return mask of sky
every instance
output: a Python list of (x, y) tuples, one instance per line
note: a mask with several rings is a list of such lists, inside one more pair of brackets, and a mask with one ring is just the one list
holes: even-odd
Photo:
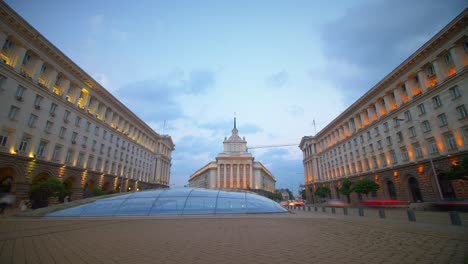
[[(170, 135), (176, 146), (172, 156), (171, 187), (182, 187), (187, 184), (189, 176), (215, 158), (223, 149), (223, 139), (231, 135), (235, 113), (240, 137), (245, 136), (250, 152), (272, 172), (276, 179), (276, 188), (289, 188), (296, 192), (303, 181), (303, 156), (298, 146), (303, 136), (310, 136), (318, 132), (438, 32), (468, 6), (463, 0), (397, 0), (261, 1), (223, 1), (91, 0), (71, 1), (49, 0), (9, 0), (4, 1), (52, 43), (157, 132)], [(253, 148), (284, 144), (290, 147)]]

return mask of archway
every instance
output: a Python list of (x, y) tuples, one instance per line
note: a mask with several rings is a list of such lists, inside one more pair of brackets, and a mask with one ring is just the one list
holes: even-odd
[(15, 172), (13, 168), (7, 167), (3, 167), (5, 168), (0, 168), (0, 193), (10, 193), (14, 192), (14, 187), (15, 181), (14, 181), (16, 173)]
[(49, 203), (48, 198), (49, 198), (48, 189), (47, 187), (35, 185), (38, 183), (42, 181), (46, 181), (50, 179), (50, 175), (44, 172), (41, 172), (34, 177), (32, 181), (32, 186), (31, 184), (30, 192), (31, 208), (34, 209), (38, 208), (47, 207)]
[(408, 181), (409, 182), (409, 186), (411, 193), (413, 203), (414, 202), (422, 202), (423, 200), (420, 189), (418, 181), (413, 177), (410, 177)]
[(397, 198), (397, 196), (394, 183), (393, 182), (389, 180), (387, 183), (387, 188), (390, 199), (396, 200)]
[(33, 178), (32, 183), (33, 185), (41, 181), (44, 181), (50, 179), (50, 175), (44, 172), (38, 174)]
[[(63, 183), (64, 186), (67, 191), (69, 199), (67, 200), (70, 201), (73, 194), (73, 188), (75, 184), (75, 178), (73, 177), (68, 177)], [(59, 199), (62, 203), (64, 199), (64, 197), (59, 197)]]
[(112, 190), (111, 185), (109, 182), (105, 182), (102, 187), (102, 191), (109, 192), (113, 191)]
[(83, 193), (83, 198), (88, 198), (94, 196), (93, 189), (95, 185), (95, 182), (93, 180), (89, 180), (85, 183)]

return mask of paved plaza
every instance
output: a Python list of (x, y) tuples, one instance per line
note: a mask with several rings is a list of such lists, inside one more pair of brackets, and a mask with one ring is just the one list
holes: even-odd
[(468, 227), (442, 224), (412, 223), (402, 221), (345, 215), (293, 210), (292, 214), (272, 215), (164, 217), (68, 219), (21, 217), (0, 217), (0, 263), (58, 263), (243, 263), (409, 263), (466, 263), (468, 255)]

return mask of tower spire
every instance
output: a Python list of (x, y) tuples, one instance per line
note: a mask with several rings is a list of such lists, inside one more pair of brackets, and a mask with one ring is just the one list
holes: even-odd
[(234, 114), (234, 127), (236, 130), (236, 111)]

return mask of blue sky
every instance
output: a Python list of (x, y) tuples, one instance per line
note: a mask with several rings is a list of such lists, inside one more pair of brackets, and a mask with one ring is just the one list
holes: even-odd
[[(164, 133), (171, 134), (176, 145), (173, 160), (171, 184), (181, 187), (186, 184), (189, 176), (222, 152), (222, 140), (231, 133), (235, 111), (240, 136), (245, 136), (249, 146), (288, 144), (298, 144), (303, 136), (314, 134), (313, 119), (319, 131), (466, 8), (466, 2), (460, 0), (442, 1), (428, 0), (285, 1), (157, 1), (153, 0), (123, 1), (102, 0), (60, 1), (6, 0), (8, 4), (64, 53), (138, 115), (156, 131), (162, 133), (165, 119)], [(252, 154), (273, 173), (277, 180), (277, 186), (296, 190), (303, 181), (302, 152), (294, 146), (283, 148), (251, 149)]]

